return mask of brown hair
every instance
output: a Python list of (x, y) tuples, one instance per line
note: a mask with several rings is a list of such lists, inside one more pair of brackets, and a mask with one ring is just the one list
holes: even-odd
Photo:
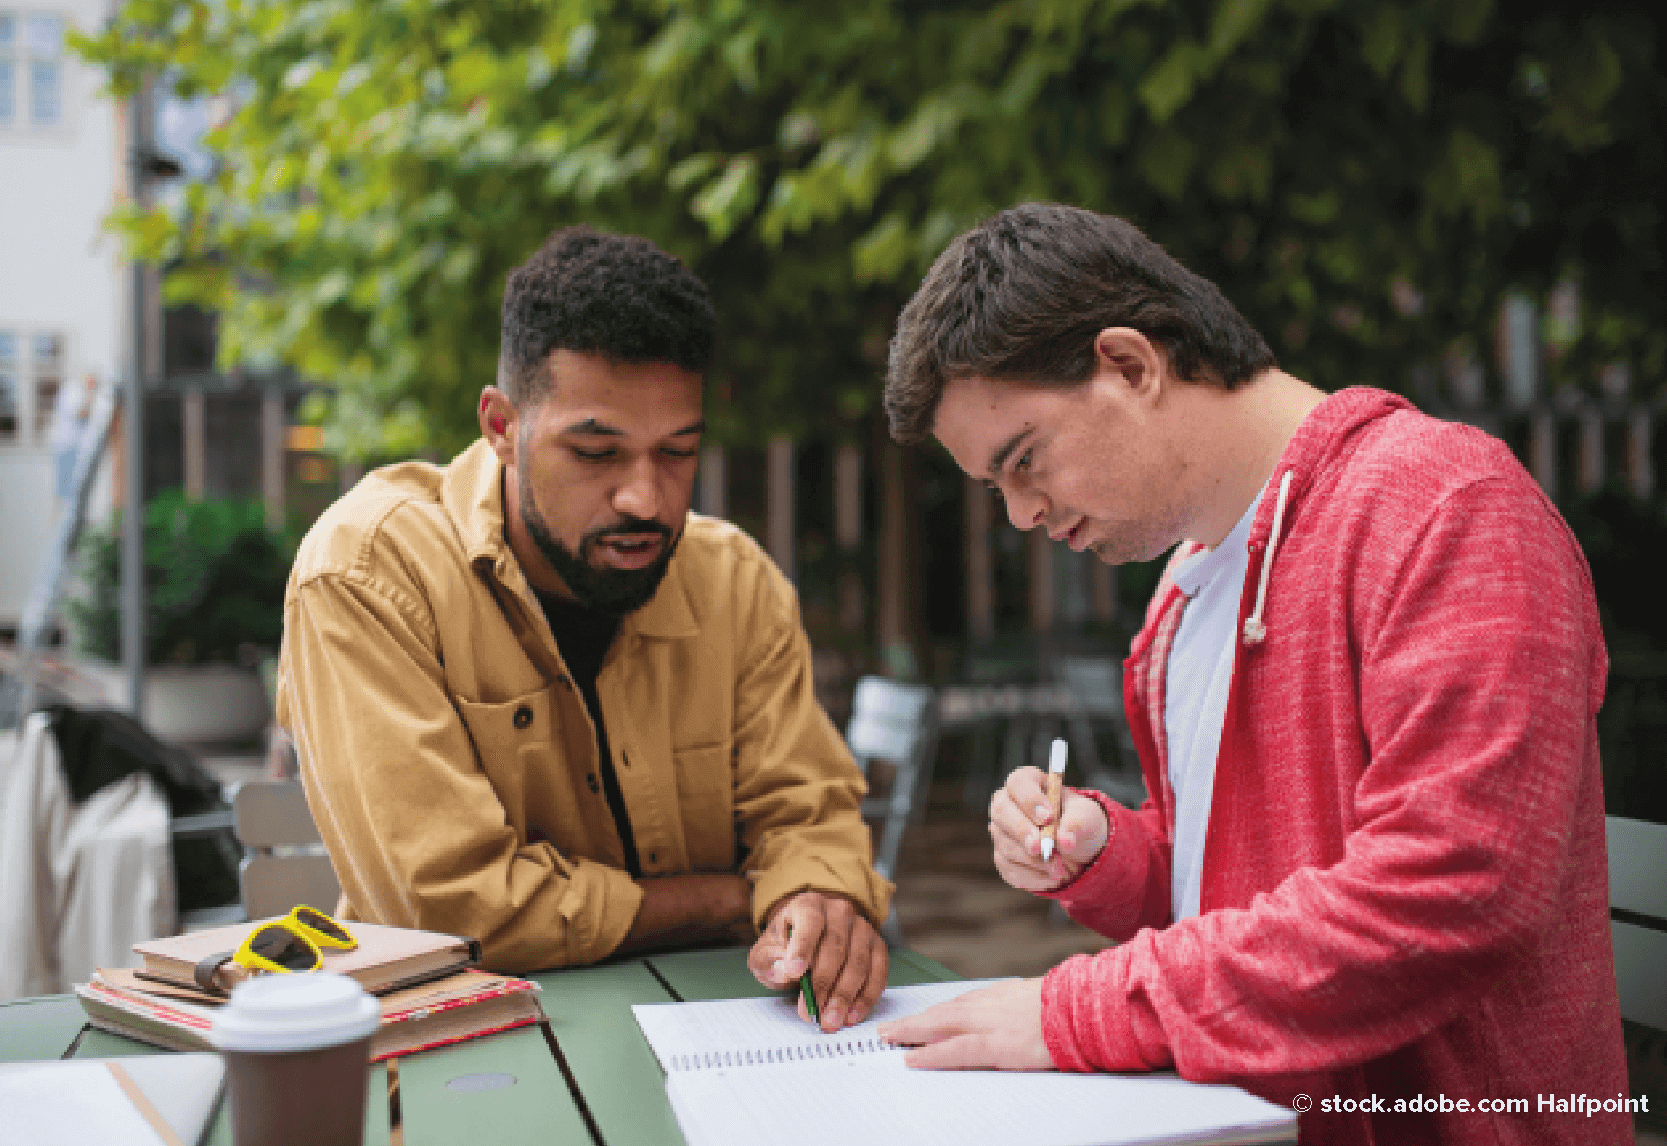
[(1105, 327), (1124, 326), (1142, 332), (1165, 350), (1173, 373), (1186, 381), (1207, 381), (1231, 389), (1277, 363), (1266, 342), (1212, 283), (1186, 269), (1124, 219), (1057, 204), (1025, 204), (1003, 211), (957, 238), (938, 258), (903, 311), (891, 344), (884, 399), (893, 438), (907, 444), (928, 437), (946, 384), (956, 378), (976, 377), (1054, 385), (1077, 385), (1087, 380), (1095, 368), (1094, 338)]

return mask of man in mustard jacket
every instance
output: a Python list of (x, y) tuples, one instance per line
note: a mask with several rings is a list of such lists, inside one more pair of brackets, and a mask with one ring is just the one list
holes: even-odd
[(619, 952), (757, 935), (748, 964), (763, 984), (787, 988), (809, 969), (827, 1031), (865, 1019), (885, 984), (889, 958), (875, 927), (886, 916), (891, 887), (871, 869), (871, 840), (858, 810), (865, 786), (841, 738), (813, 696), (809, 648), (792, 587), (752, 540), (731, 525), (689, 512), (702, 432), (702, 377), (712, 356), (713, 316), (704, 286), (680, 263), (644, 240), (574, 228), (556, 232), (506, 283), (498, 385), (484, 388), (478, 410), (483, 437), (445, 467), (413, 462), (376, 470), (321, 516), (300, 547), (288, 589), (276, 715), (296, 739), (308, 801), (343, 887), (346, 916), (478, 937), (491, 968), (528, 970), (588, 963)]

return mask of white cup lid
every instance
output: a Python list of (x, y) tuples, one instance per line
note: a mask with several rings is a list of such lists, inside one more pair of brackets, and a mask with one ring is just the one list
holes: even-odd
[(216, 1012), (211, 1039), (220, 1050), (269, 1053), (322, 1048), (347, 1043), (371, 1035), (379, 1026), (380, 1008), (375, 998), (366, 993), (355, 980), (335, 972), (320, 971), (300, 973), (275, 973), (253, 977), (235, 986), (228, 1001)]

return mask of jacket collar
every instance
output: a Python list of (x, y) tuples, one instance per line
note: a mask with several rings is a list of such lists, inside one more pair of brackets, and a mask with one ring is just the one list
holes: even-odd
[[(1338, 391), (1325, 399), (1308, 414), (1288, 443), (1268, 483), (1269, 491), (1277, 491), (1284, 474), (1291, 473), (1285, 517), (1292, 515), (1319, 475), (1345, 447), (1348, 438), (1365, 425), (1397, 411), (1413, 408), (1407, 400), (1391, 393), (1367, 387), (1354, 387)], [(1269, 540), (1276, 513), (1276, 496), (1263, 496), (1248, 541), (1253, 553)]]
[[(522, 596), (530, 608), (537, 603), (530, 586), (507, 540), (504, 527), (503, 464), (483, 438), (460, 453), (447, 468), (442, 487), (442, 503), (459, 536), (469, 564)], [(700, 632), (685, 582), (686, 563), (680, 546), (657, 592), (645, 606), (624, 618), (620, 631), (653, 638), (678, 639), (696, 636)]]

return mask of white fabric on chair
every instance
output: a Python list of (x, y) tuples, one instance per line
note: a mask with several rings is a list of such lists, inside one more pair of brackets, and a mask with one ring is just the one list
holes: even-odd
[(0, 820), (0, 1001), (64, 991), (89, 978), (94, 968), (130, 965), (132, 943), (175, 932), (176, 910), (167, 803), (149, 776), (137, 772), (100, 789), (78, 806), (72, 803), (46, 713), (29, 716), (11, 763)]

